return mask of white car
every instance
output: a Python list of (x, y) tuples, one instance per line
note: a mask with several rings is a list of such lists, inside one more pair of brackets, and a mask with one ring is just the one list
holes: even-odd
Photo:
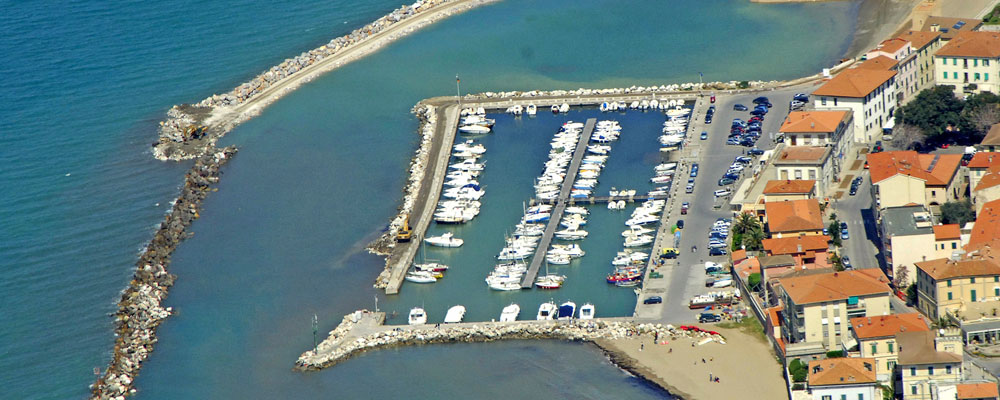
[(728, 189), (722, 189), (714, 191), (714, 196), (717, 197), (722, 197), (727, 196), (731, 194), (731, 190), (727, 188)]

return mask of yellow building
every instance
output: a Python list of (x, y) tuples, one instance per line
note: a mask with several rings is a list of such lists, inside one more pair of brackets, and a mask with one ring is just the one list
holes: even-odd
[(840, 349), (843, 341), (849, 338), (850, 318), (886, 315), (890, 314), (888, 281), (878, 268), (836, 272), (818, 273), (777, 279), (783, 305), (782, 335), (786, 343), (813, 343), (822, 345), (827, 351)]
[(874, 200), (878, 209), (904, 206), (912, 204), (923, 205), (936, 214), (940, 205), (946, 202), (960, 199), (963, 195), (963, 179), (957, 179), (962, 154), (919, 154), (914, 151), (890, 151), (870, 154), (868, 160)]
[(983, 302), (995, 303), (1000, 308), (1000, 264), (992, 257), (980, 255), (979, 251), (975, 251), (958, 260), (943, 258), (916, 263), (917, 277), (918, 309), (934, 321), (949, 314), (960, 314), (971, 307), (982, 308), (978, 303)]
[(939, 386), (958, 384), (962, 379), (962, 348), (961, 337), (957, 329), (944, 330), (944, 335), (936, 335), (934, 331), (911, 332), (904, 332), (896, 334), (896, 341), (899, 346), (898, 365), (901, 377), (901, 385), (897, 389), (897, 394), (901, 393), (904, 400), (936, 400)]
[(894, 314), (878, 316), (851, 318), (850, 326), (854, 341), (846, 341), (844, 346), (850, 355), (874, 359), (878, 380), (887, 386), (892, 384), (895, 368), (898, 362), (899, 348), (896, 342), (896, 334), (906, 332), (920, 332), (930, 330), (927, 321), (923, 315), (918, 313), (909, 313), (905, 314)]
[[(910, 42), (916, 54), (916, 91), (918, 92), (935, 85), (935, 69), (933, 56), (941, 46), (940, 32), (909, 31), (897, 37)], [(908, 96), (903, 102), (912, 98)]]
[(820, 211), (818, 199), (811, 199), (765, 202), (765, 223), (769, 232), (773, 238), (801, 235), (821, 235), (824, 227), (823, 217)]

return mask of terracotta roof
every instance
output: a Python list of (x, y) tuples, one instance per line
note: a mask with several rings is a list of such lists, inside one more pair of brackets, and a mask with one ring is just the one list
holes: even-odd
[(834, 133), (842, 121), (849, 115), (849, 111), (834, 111), (794, 111), (790, 112), (778, 132), (801, 133)]
[(868, 317), (858, 317), (850, 319), (851, 328), (855, 333), (856, 337), (860, 339), (867, 339), (889, 337), (901, 332), (907, 332), (928, 331), (929, 327), (923, 315), (919, 313), (906, 313), (904, 314), (896, 314)]
[[(982, 20), (978, 19), (931, 16), (926, 19), (921, 31), (931, 31), (932, 25), (935, 24), (939, 25), (941, 30), (940, 35), (943, 40), (950, 40), (962, 32), (971, 31), (982, 25)], [(954, 29), (954, 25), (960, 21), (967, 23), (958, 30)]]
[(781, 325), (781, 319), (778, 314), (779, 312), (783, 310), (783, 306), (779, 305), (780, 306), (771, 307), (767, 308), (766, 311), (768, 315), (768, 318), (771, 324), (776, 327)]
[(888, 53), (894, 53), (901, 49), (908, 44), (907, 40), (899, 38), (892, 38), (883, 41), (877, 46), (876, 50)]
[(960, 239), (960, 226), (957, 224), (946, 224), (944, 225), (936, 225), (932, 227), (934, 232), (935, 240), (943, 240)]
[[(883, 275), (875, 278), (874, 273), (870, 273), (865, 270), (848, 270), (850, 271), (833, 272), (784, 278), (779, 279), (784, 290), (796, 305), (844, 300), (850, 297), (883, 294), (887, 296), (890, 291), (887, 278)], [(879, 269), (873, 267), (874, 272), (881, 274)]]
[(732, 251), (731, 256), (733, 263), (737, 263), (743, 260), (747, 259), (747, 254), (746, 250), (741, 249), (739, 250)]
[(982, 145), (1000, 145), (1000, 123), (999, 123), (991, 126), (991, 127), (987, 134), (981, 142)]
[(994, 200), (984, 204), (982, 208), (977, 215), (977, 218), (972, 229), (970, 238), (968, 243), (965, 248), (970, 251), (992, 242), (1000, 237), (1000, 200)]
[(888, 71), (892, 70), (898, 63), (898, 61), (890, 57), (883, 55), (879, 55), (879, 56), (869, 59), (856, 66), (856, 68), (869, 69)]
[[(988, 168), (995, 165), (1000, 166), (1000, 152), (977, 152), (972, 158), (967, 165), (968, 168)], [(997, 139), (1000, 140), (1000, 129), (997, 129), (998, 133)], [(995, 129), (991, 128), (991, 132)]]
[(935, 344), (935, 337), (936, 333), (933, 331), (920, 331), (918, 332), (901, 332), (896, 334), (896, 340), (899, 347), (899, 352), (898, 363), (902, 365), (928, 364), (941, 363), (957, 363), (962, 361), (962, 356), (948, 352), (937, 351)]
[(940, 32), (911, 31), (908, 31), (898, 36), (900, 38), (909, 41), (915, 50), (919, 50), (940, 37), (941, 36)]
[(755, 257), (759, 262), (762, 269), (786, 267), (792, 267), (796, 266), (796, 261), (791, 255), (783, 254), (784, 255), (761, 256)]
[(1000, 166), (996, 166), (989, 169), (980, 179), (973, 191), (977, 191), (987, 189), (995, 186), (1000, 185)]
[(931, 277), (936, 280), (965, 277), (976, 277), (1000, 275), (1000, 264), (995, 260), (991, 258), (985, 258), (978, 257), (955, 261), (945, 258), (931, 260), (914, 263), (916, 267)]
[(880, 86), (896, 75), (896, 72), (864, 68), (851, 68), (842, 72), (828, 81), (812, 93), (813, 95), (858, 98), (862, 98), (873, 92)]
[(788, 162), (815, 162), (823, 160), (826, 154), (832, 151), (830, 147), (822, 146), (791, 146), (783, 149), (775, 163)]
[(811, 361), (809, 364), (809, 371), (808, 382), (809, 386), (848, 385), (852, 385), (870, 383), (876, 383), (875, 358), (831, 358), (829, 359)]
[(815, 185), (815, 180), (770, 180), (765, 185), (763, 192), (765, 194), (807, 194), (812, 192)]
[(821, 250), (826, 251), (829, 247), (828, 242), (831, 238), (826, 235), (812, 235), (765, 239), (762, 242), (764, 250), (771, 255), (794, 254), (804, 253), (811, 250)]
[[(888, 151), (868, 154), (867, 159), (872, 183), (878, 183), (897, 174), (901, 174), (924, 180), (927, 186), (943, 186), (948, 184), (954, 176), (961, 162), (962, 154), (919, 154), (914, 151)], [(928, 170), (933, 164), (933, 169)]]
[(978, 57), (989, 58), (995, 58), (1000, 57), (1000, 33), (996, 32), (976, 32), (968, 31), (966, 32), (961, 32), (936, 52), (936, 56)]
[(819, 204), (817, 199), (802, 199), (789, 201), (769, 202), (765, 203), (765, 212), (768, 218), (769, 232), (790, 232), (814, 230), (822, 230), (823, 226), (823, 220), (822, 215), (819, 209)]
[(997, 385), (994, 383), (968, 383), (966, 384), (960, 384), (956, 385), (957, 391), (957, 400), (978, 399), (991, 399), (1000, 396)]

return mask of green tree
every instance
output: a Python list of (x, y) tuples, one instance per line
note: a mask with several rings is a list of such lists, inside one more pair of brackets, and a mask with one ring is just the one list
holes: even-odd
[(734, 232), (741, 235), (756, 229), (761, 229), (760, 220), (756, 216), (751, 213), (740, 213), (734, 222), (733, 229)]
[(831, 239), (831, 243), (836, 247), (840, 247), (842, 244), (842, 240), (840, 234), (839, 235), (840, 229), (840, 223), (834, 219), (827, 228)]
[(941, 212), (942, 222), (946, 224), (958, 224), (961, 226), (968, 222), (975, 220), (975, 214), (971, 203), (967, 200), (948, 202), (941, 205)]
[(829, 358), (841, 358), (846, 357), (846, 356), (843, 350), (833, 350), (835, 351), (830, 351), (826, 353), (826, 357)]
[(742, 244), (746, 250), (753, 251), (758, 251), (763, 250), (762, 241), (764, 238), (764, 234), (760, 227), (758, 227), (747, 232), (742, 235)]
[(792, 376), (793, 382), (805, 382), (808, 374), (808, 366), (797, 358), (792, 360), (789, 364), (789, 374)]
[(965, 102), (954, 95), (954, 86), (939, 85), (922, 91), (908, 104), (899, 108), (895, 114), (895, 121), (897, 125), (906, 124), (918, 126), (928, 138), (937, 139), (948, 133), (956, 130), (962, 123), (962, 112), (965, 106)]
[(837, 271), (844, 271), (845, 269), (842, 259), (838, 254), (834, 253), (832, 253), (829, 257), (829, 261), (833, 266), (836, 272)]
[(761, 282), (762, 277), (760, 273), (753, 273), (748, 276), (748, 286), (750, 290), (755, 291), (759, 291), (759, 286)]
[(917, 287), (916, 282), (908, 286), (906, 290), (907, 299), (908, 305), (916, 305), (918, 300)]

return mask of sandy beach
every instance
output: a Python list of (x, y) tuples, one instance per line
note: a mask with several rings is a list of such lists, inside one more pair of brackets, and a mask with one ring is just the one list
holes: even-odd
[(891, 37), (898, 32), (921, 27), (928, 16), (939, 16), (969, 18), (980, 18), (996, 4), (998, 0), (939, 0), (935, 1), (923, 0), (865, 0), (860, 7), (855, 35), (845, 57), (856, 57), (873, 48), (882, 41)]
[[(601, 340), (594, 342), (607, 352), (612, 361), (623, 368), (643, 377), (662, 387), (671, 393), (685, 399), (708, 399), (741, 398), (752, 392), (754, 398), (769, 399), (787, 398), (786, 384), (782, 374), (782, 369), (768, 343), (761, 338), (744, 333), (737, 329), (723, 329), (711, 326), (703, 326), (718, 331), (726, 338), (726, 344), (710, 343), (699, 346), (690, 338), (661, 338), (660, 343), (654, 345), (654, 338), (650, 336), (611, 340)], [(709, 381), (710, 376), (720, 378), (718, 383)]]

